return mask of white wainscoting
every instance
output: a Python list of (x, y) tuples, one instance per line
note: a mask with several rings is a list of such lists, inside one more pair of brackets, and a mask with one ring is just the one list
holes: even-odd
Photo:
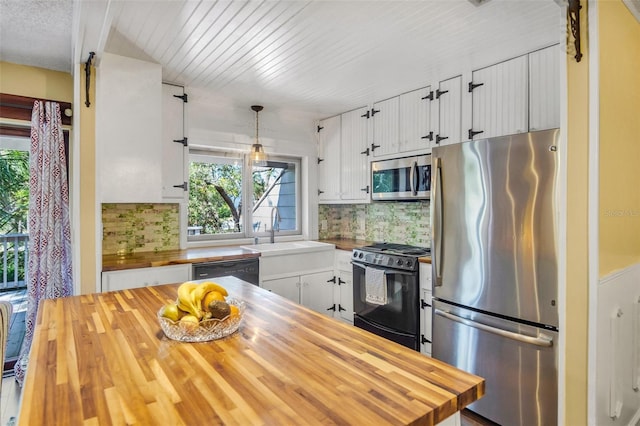
[(640, 263), (611, 274), (601, 279), (598, 288), (598, 295), (596, 369), (596, 424), (600, 426), (613, 425), (636, 425), (640, 420)]

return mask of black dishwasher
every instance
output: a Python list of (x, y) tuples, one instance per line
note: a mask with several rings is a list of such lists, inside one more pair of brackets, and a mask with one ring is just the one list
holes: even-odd
[(233, 276), (255, 285), (259, 285), (259, 258), (246, 259), (227, 261), (221, 261), (198, 263), (193, 264), (192, 275), (193, 279), (196, 280), (226, 276)]

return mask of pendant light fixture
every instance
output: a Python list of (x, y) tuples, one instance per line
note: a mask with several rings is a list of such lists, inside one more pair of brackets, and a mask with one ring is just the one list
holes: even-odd
[(255, 143), (251, 146), (251, 150), (250, 157), (252, 164), (260, 166), (266, 164), (267, 156), (262, 145), (259, 141), (259, 112), (263, 110), (263, 106), (258, 105), (254, 105), (250, 107), (256, 114), (256, 132)]

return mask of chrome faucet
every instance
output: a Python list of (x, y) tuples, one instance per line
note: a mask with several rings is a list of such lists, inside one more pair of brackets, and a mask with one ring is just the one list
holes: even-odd
[[(271, 218), (270, 243), (274, 243), (275, 241), (274, 242), (275, 234), (274, 236), (275, 231), (279, 231), (279, 224), (281, 220), (281, 217), (278, 209), (277, 206), (274, 206), (271, 211)], [(275, 213), (275, 224), (274, 221), (274, 211)]]

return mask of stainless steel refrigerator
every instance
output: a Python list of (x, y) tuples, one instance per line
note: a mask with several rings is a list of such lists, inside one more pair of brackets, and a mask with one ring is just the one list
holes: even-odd
[(433, 357), (486, 379), (486, 396), (469, 406), (471, 410), (501, 425), (557, 425), (558, 306), (557, 225), (557, 143), (559, 131), (555, 129), (437, 147), (432, 150), (431, 212), (432, 216), (433, 330)]

